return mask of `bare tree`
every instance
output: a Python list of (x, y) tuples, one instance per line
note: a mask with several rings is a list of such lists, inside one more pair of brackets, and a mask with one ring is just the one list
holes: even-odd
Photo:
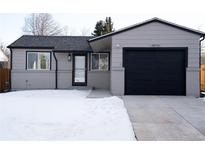
[(25, 19), (25, 25), (23, 29), (24, 32), (29, 34), (36, 35), (50, 36), (61, 35), (63, 30), (53, 18), (51, 14), (46, 13), (42, 13), (34, 14), (35, 13), (31, 14), (26, 18)]
[(90, 29), (83, 27), (85, 28), (82, 28), (80, 32), (82, 33), (79, 33), (83, 36), (87, 36), (90, 35), (91, 31), (90, 33)]
[(70, 35), (69, 34), (69, 27), (68, 26), (64, 26), (62, 30), (62, 34), (66, 36)]
[(64, 26), (62, 29), (62, 35), (67, 36), (72, 36), (76, 34), (76, 33), (75, 29), (72, 28), (68, 26)]
[(4, 52), (4, 54), (8, 57), (10, 53), (8, 48), (3, 44), (5, 43), (0, 42), (0, 50)]

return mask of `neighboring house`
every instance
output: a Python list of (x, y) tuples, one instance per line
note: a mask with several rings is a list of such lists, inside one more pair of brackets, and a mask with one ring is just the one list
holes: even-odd
[(8, 58), (0, 48), (0, 68), (7, 68), (8, 66)]
[(202, 49), (201, 56), (201, 75), (200, 73), (201, 77), (200, 75), (201, 84), (200, 82), (201, 86), (201, 91), (205, 91), (205, 53)]
[(11, 75), (11, 87), (13, 90), (28, 89), (65, 89), (74, 86), (84, 86), (107, 89), (110, 89), (111, 93), (115, 95), (134, 95), (190, 95), (198, 97), (200, 94), (200, 65), (199, 57), (200, 53), (200, 38), (204, 38), (204, 33), (200, 31), (181, 26), (158, 18), (154, 18), (143, 22), (96, 38), (80, 36), (23, 36), (7, 47), (11, 49), (12, 68)]
[(205, 66), (205, 52), (202, 52), (201, 55), (201, 64), (204, 64)]

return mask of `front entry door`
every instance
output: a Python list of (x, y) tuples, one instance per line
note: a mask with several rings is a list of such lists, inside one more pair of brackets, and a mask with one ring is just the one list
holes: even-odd
[(73, 82), (73, 86), (87, 86), (87, 56), (84, 54), (77, 54), (75, 55), (74, 53), (73, 58), (73, 80), (72, 78)]

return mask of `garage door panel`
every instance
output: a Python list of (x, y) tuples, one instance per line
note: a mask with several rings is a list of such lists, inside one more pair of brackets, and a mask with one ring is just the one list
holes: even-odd
[[(128, 86), (131, 87), (137, 87), (147, 85), (152, 85), (150, 84), (154, 85), (156, 84), (152, 81), (154, 80), (143, 80), (139, 81), (131, 81), (126, 83), (132, 84)], [(141, 84), (139, 84), (140, 81)], [(137, 84), (137, 85), (136, 86), (136, 84)]]
[(125, 80), (125, 94), (136, 95), (185, 95), (185, 57), (185, 50), (171, 49), (150, 49), (152, 48), (144, 50), (135, 49), (129, 50), (124, 50), (124, 54)]

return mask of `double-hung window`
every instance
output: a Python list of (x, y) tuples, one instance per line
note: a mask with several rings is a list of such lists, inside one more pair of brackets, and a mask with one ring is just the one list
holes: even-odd
[(50, 52), (27, 52), (27, 70), (50, 70)]
[(91, 68), (92, 70), (107, 71), (109, 68), (109, 53), (92, 53), (91, 60)]

